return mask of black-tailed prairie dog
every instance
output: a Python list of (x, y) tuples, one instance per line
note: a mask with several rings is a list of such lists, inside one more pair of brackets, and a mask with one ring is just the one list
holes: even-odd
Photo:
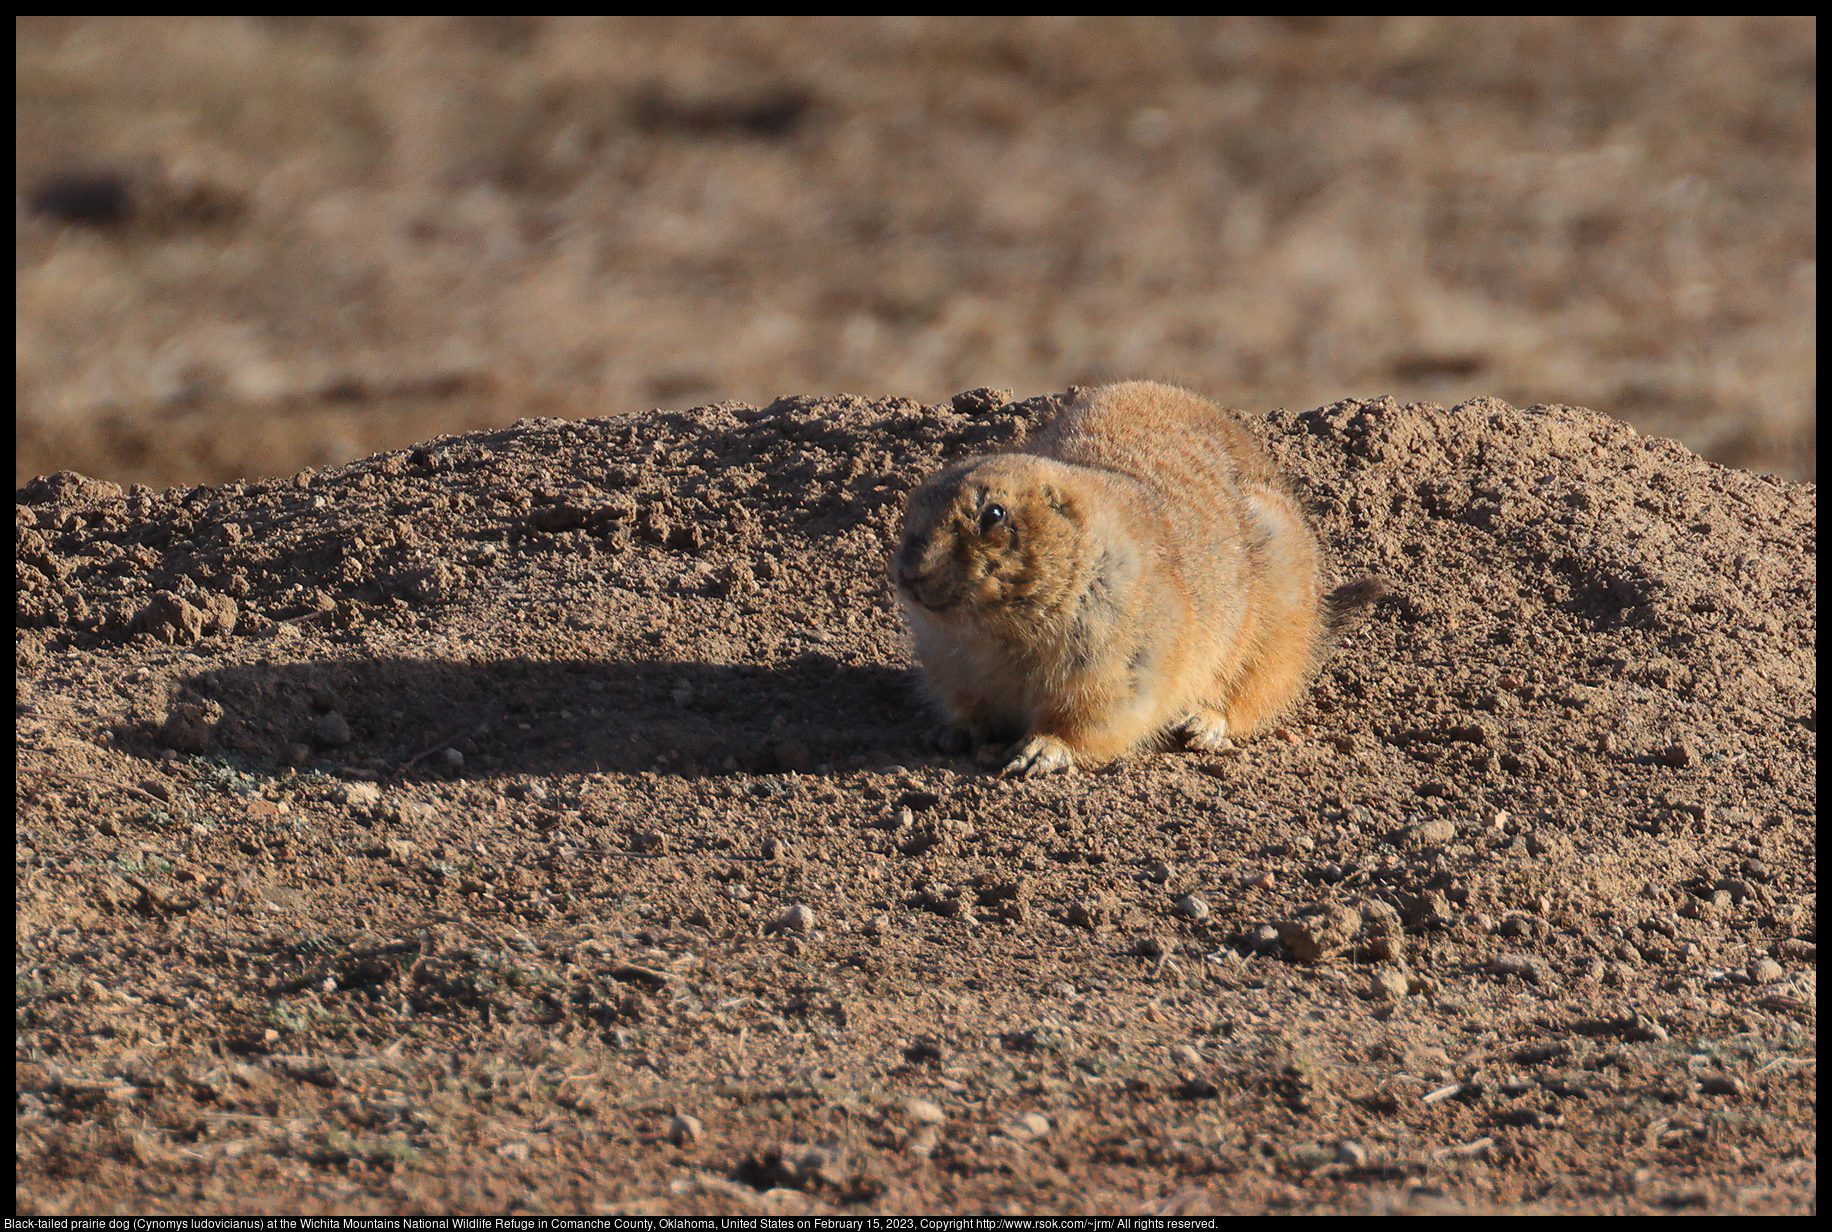
[(1086, 390), (1052, 423), (1010, 452), (968, 459), (938, 472), (910, 495), (891, 579), (912, 631), (928, 694), (946, 721), (943, 744), (1014, 741), (1004, 774), (1026, 776), (1107, 761), (1179, 734), (1192, 747), (1214, 751), (1267, 725), (1297, 698), (1347, 618), (1383, 593), (1381, 583), (1368, 578), (1325, 596), (1314, 534), (1259, 443), (1231, 413), (1192, 392), (1135, 380)]

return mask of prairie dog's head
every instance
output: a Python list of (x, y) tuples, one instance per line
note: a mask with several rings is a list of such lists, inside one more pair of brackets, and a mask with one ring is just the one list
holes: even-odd
[(909, 496), (900, 545), (891, 561), (891, 579), (901, 600), (946, 623), (962, 621), (1024, 622), (1045, 615), (1075, 584), (1082, 570), (1077, 564), (1085, 536), (1084, 511), (1067, 487), (1072, 480), (1060, 463), (1020, 454), (964, 460), (935, 474)]

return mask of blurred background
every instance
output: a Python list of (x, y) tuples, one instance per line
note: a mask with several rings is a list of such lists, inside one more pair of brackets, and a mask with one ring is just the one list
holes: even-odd
[(584, 417), (798, 393), (900, 394), (931, 401), (983, 384), (1031, 394), (1114, 377), (1179, 380), (1251, 411), (1387, 393), (1448, 403), (1474, 394), (1592, 406), (1729, 464), (1804, 479), (1815, 477), (1816, 25), (1811, 18), (1606, 19), (233, 19), (20, 18), (16, 26), (16, 478), (67, 468), (155, 486), (281, 473), (531, 415)]

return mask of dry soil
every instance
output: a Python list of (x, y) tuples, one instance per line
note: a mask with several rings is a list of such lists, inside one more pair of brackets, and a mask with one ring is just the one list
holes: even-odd
[(925, 750), (904, 640), (881, 574), (903, 493), (940, 462), (1018, 440), (1062, 402), (976, 389), (944, 403), (811, 397), (575, 422), (535, 419), (282, 479), (153, 492), (62, 474), (29, 482), (17, 504), (17, 1208), (24, 1213), (295, 1211), (1012, 1212), (1466, 1211), (1808, 1213), (1816, 1204), (1815, 488), (1726, 469), (1581, 408), (1356, 401), (1253, 419), (1314, 510), (1338, 575), (1381, 574), (1395, 591), (1348, 640), (1283, 729), (1227, 755), (1152, 753), (1101, 771), (1017, 783)]

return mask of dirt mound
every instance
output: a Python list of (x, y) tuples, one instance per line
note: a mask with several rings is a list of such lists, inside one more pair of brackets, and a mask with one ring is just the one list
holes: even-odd
[(1146, 755), (1105, 771), (1014, 784), (924, 750), (902, 634), (881, 575), (903, 493), (942, 461), (1018, 440), (1062, 403), (977, 389), (945, 403), (801, 398), (587, 422), (524, 421), (281, 481), (155, 492), (54, 475), (19, 493), (19, 1203), (23, 1211), (581, 1209), (665, 1212), (1539, 1209), (1807, 1211), (1814, 1182), (1815, 490), (1708, 465), (1678, 446), (1577, 408), (1349, 401), (1257, 422), (1313, 509), (1341, 577), (1378, 573), (1395, 592), (1350, 638), (1285, 728), (1230, 755)]

